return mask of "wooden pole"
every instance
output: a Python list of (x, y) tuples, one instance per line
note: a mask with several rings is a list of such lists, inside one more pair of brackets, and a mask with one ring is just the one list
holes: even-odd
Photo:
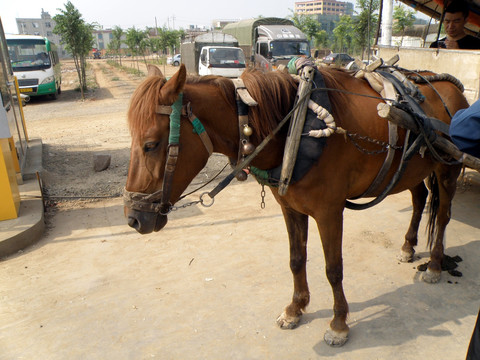
[[(285, 147), (280, 179), (280, 184), (277, 192), (282, 196), (286, 194), (292, 175), (296, 160), (308, 106), (308, 99), (305, 99), (302, 104), (300, 104), (294, 113), (287, 137)], [(310, 66), (305, 66), (300, 77), (300, 81), (297, 93), (297, 99), (303, 99), (307, 93), (311, 91), (313, 78), (315, 73), (314, 68)]]
[[(416, 133), (420, 132), (418, 126), (409, 113), (385, 103), (379, 103), (377, 106), (377, 110), (380, 117), (387, 119), (397, 124)], [(450, 155), (455, 159), (461, 162), (471, 168), (480, 171), (480, 159), (460, 151), (452, 142), (438, 135), (432, 143), (438, 149)]]

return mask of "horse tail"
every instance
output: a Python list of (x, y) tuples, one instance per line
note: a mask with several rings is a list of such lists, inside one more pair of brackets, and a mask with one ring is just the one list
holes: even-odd
[(428, 210), (429, 220), (428, 218), (427, 231), (428, 236), (427, 245), (431, 251), (436, 234), (437, 234), (436, 223), (437, 216), (440, 203), (440, 197), (438, 180), (436, 175), (433, 171), (432, 174), (427, 178), (428, 186), (430, 190), (430, 193), (427, 206)]

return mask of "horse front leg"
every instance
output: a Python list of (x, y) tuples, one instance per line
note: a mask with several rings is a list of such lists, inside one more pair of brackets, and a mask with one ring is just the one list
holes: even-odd
[(294, 291), (291, 304), (287, 306), (281, 315), (277, 319), (277, 324), (283, 329), (292, 329), (297, 326), (304, 310), (309, 303), (310, 297), (307, 280), (306, 268), (307, 252), (308, 224), (308, 216), (297, 212), (282, 205), (282, 210), (286, 225), (289, 238), (290, 250), (290, 268), (293, 275)]
[(342, 242), (343, 222), (343, 207), (335, 209), (331, 206), (321, 215), (315, 217), (320, 234), (324, 253), (326, 268), (326, 276), (332, 288), (334, 300), (333, 317), (330, 323), (330, 328), (325, 332), (324, 339), (326, 343), (332, 346), (342, 346), (348, 339), (349, 326), (345, 323), (348, 313), (348, 304), (345, 297), (342, 284), (343, 278)]
[(427, 270), (423, 275), (422, 279), (426, 282), (431, 283), (436, 283), (440, 280), (442, 268), (442, 263), (444, 255), (444, 238), (446, 227), (450, 221), (451, 213), (451, 204), (456, 191), (457, 179), (461, 170), (461, 166), (457, 165), (456, 166), (440, 165), (435, 171), (438, 186), (437, 189), (431, 189), (434, 197), (436, 191), (438, 198), (438, 203), (433, 197), (430, 202), (429, 237), (429, 244), (433, 243), (431, 250), (430, 261)]
[(423, 181), (410, 190), (412, 198), (412, 204), (413, 208), (412, 215), (409, 227), (407, 232), (405, 236), (405, 241), (401, 249), (401, 252), (397, 259), (403, 262), (409, 262), (413, 261), (415, 251), (414, 247), (418, 244), (418, 231), (423, 212), (425, 207), (426, 201), (428, 195), (428, 191)]

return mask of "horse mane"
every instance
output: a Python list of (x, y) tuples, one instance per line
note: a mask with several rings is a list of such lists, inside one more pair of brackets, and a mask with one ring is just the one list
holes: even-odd
[[(156, 117), (156, 108), (161, 100), (161, 90), (167, 80), (160, 76), (149, 76), (140, 84), (134, 92), (131, 98), (128, 114), (128, 118), (129, 128), (131, 133), (144, 133), (152, 124)], [(217, 87), (226, 102), (230, 103), (232, 107), (235, 107), (234, 85), (229, 79), (219, 76), (187, 76), (186, 84), (200, 84), (213, 85)]]
[[(276, 71), (264, 73), (255, 69), (246, 69), (241, 77), (251, 96), (258, 102), (258, 106), (249, 107), (249, 122), (255, 133), (260, 138), (264, 138), (270, 134), (281, 120), (286, 116), (293, 107), (298, 85), (292, 76), (280, 71)], [(161, 90), (167, 80), (160, 76), (149, 76), (137, 87), (132, 96), (128, 113), (128, 123), (131, 134), (142, 134), (151, 126), (156, 117), (156, 108), (161, 100)], [(235, 98), (234, 85), (229, 79), (218, 76), (188, 76), (186, 83), (191, 85), (198, 84), (212, 85), (217, 87), (226, 101), (235, 107)], [(341, 80), (336, 79), (338, 75), (345, 72), (338, 69), (318, 69), (323, 74), (327, 88), (343, 88)], [(337, 92), (328, 92), (333, 109), (342, 109), (348, 100), (344, 94)]]
[[(258, 106), (250, 108), (249, 117), (250, 124), (261, 137), (265, 137), (273, 131), (276, 126), (293, 107), (296, 95), (298, 84), (291, 75), (280, 71), (276, 71), (264, 73), (258, 70), (253, 70), (249, 69), (244, 72), (241, 77), (253, 98), (258, 102)], [(344, 69), (334, 68), (319, 68), (318, 71), (322, 74), (327, 88), (345, 90), (345, 80), (351, 77), (351, 72)], [(329, 91), (328, 94), (333, 113), (340, 113), (348, 108), (349, 99), (346, 93), (334, 91)]]
[(254, 133), (263, 139), (270, 134), (281, 120), (286, 116), (293, 106), (297, 89), (297, 84), (293, 78), (289, 74), (278, 71), (264, 73), (258, 70), (252, 69), (248, 69), (242, 73), (241, 77), (246, 87), (253, 98), (258, 102), (258, 106), (250, 107), (249, 112), (249, 124), (254, 129)]
[[(318, 70), (323, 77), (325, 84), (326, 88), (333, 89), (347, 90), (345, 86), (346, 83), (345, 78), (352, 79), (352, 72), (348, 70), (341, 68), (336, 68), (332, 67), (324, 68), (319, 67)], [(336, 91), (329, 91), (328, 94), (330, 102), (332, 109), (332, 114), (345, 113), (345, 109), (349, 109), (349, 99), (347, 94), (342, 92)]]
[(167, 80), (161, 76), (149, 76), (138, 86), (132, 95), (128, 112), (128, 123), (131, 134), (143, 134), (150, 127), (156, 116), (156, 108), (159, 103), (161, 89)]

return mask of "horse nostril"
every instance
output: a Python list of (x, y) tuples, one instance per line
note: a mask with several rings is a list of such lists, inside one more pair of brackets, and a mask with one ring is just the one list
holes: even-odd
[(136, 218), (129, 216), (128, 219), (128, 225), (133, 228), (138, 230), (139, 226), (139, 223)]

